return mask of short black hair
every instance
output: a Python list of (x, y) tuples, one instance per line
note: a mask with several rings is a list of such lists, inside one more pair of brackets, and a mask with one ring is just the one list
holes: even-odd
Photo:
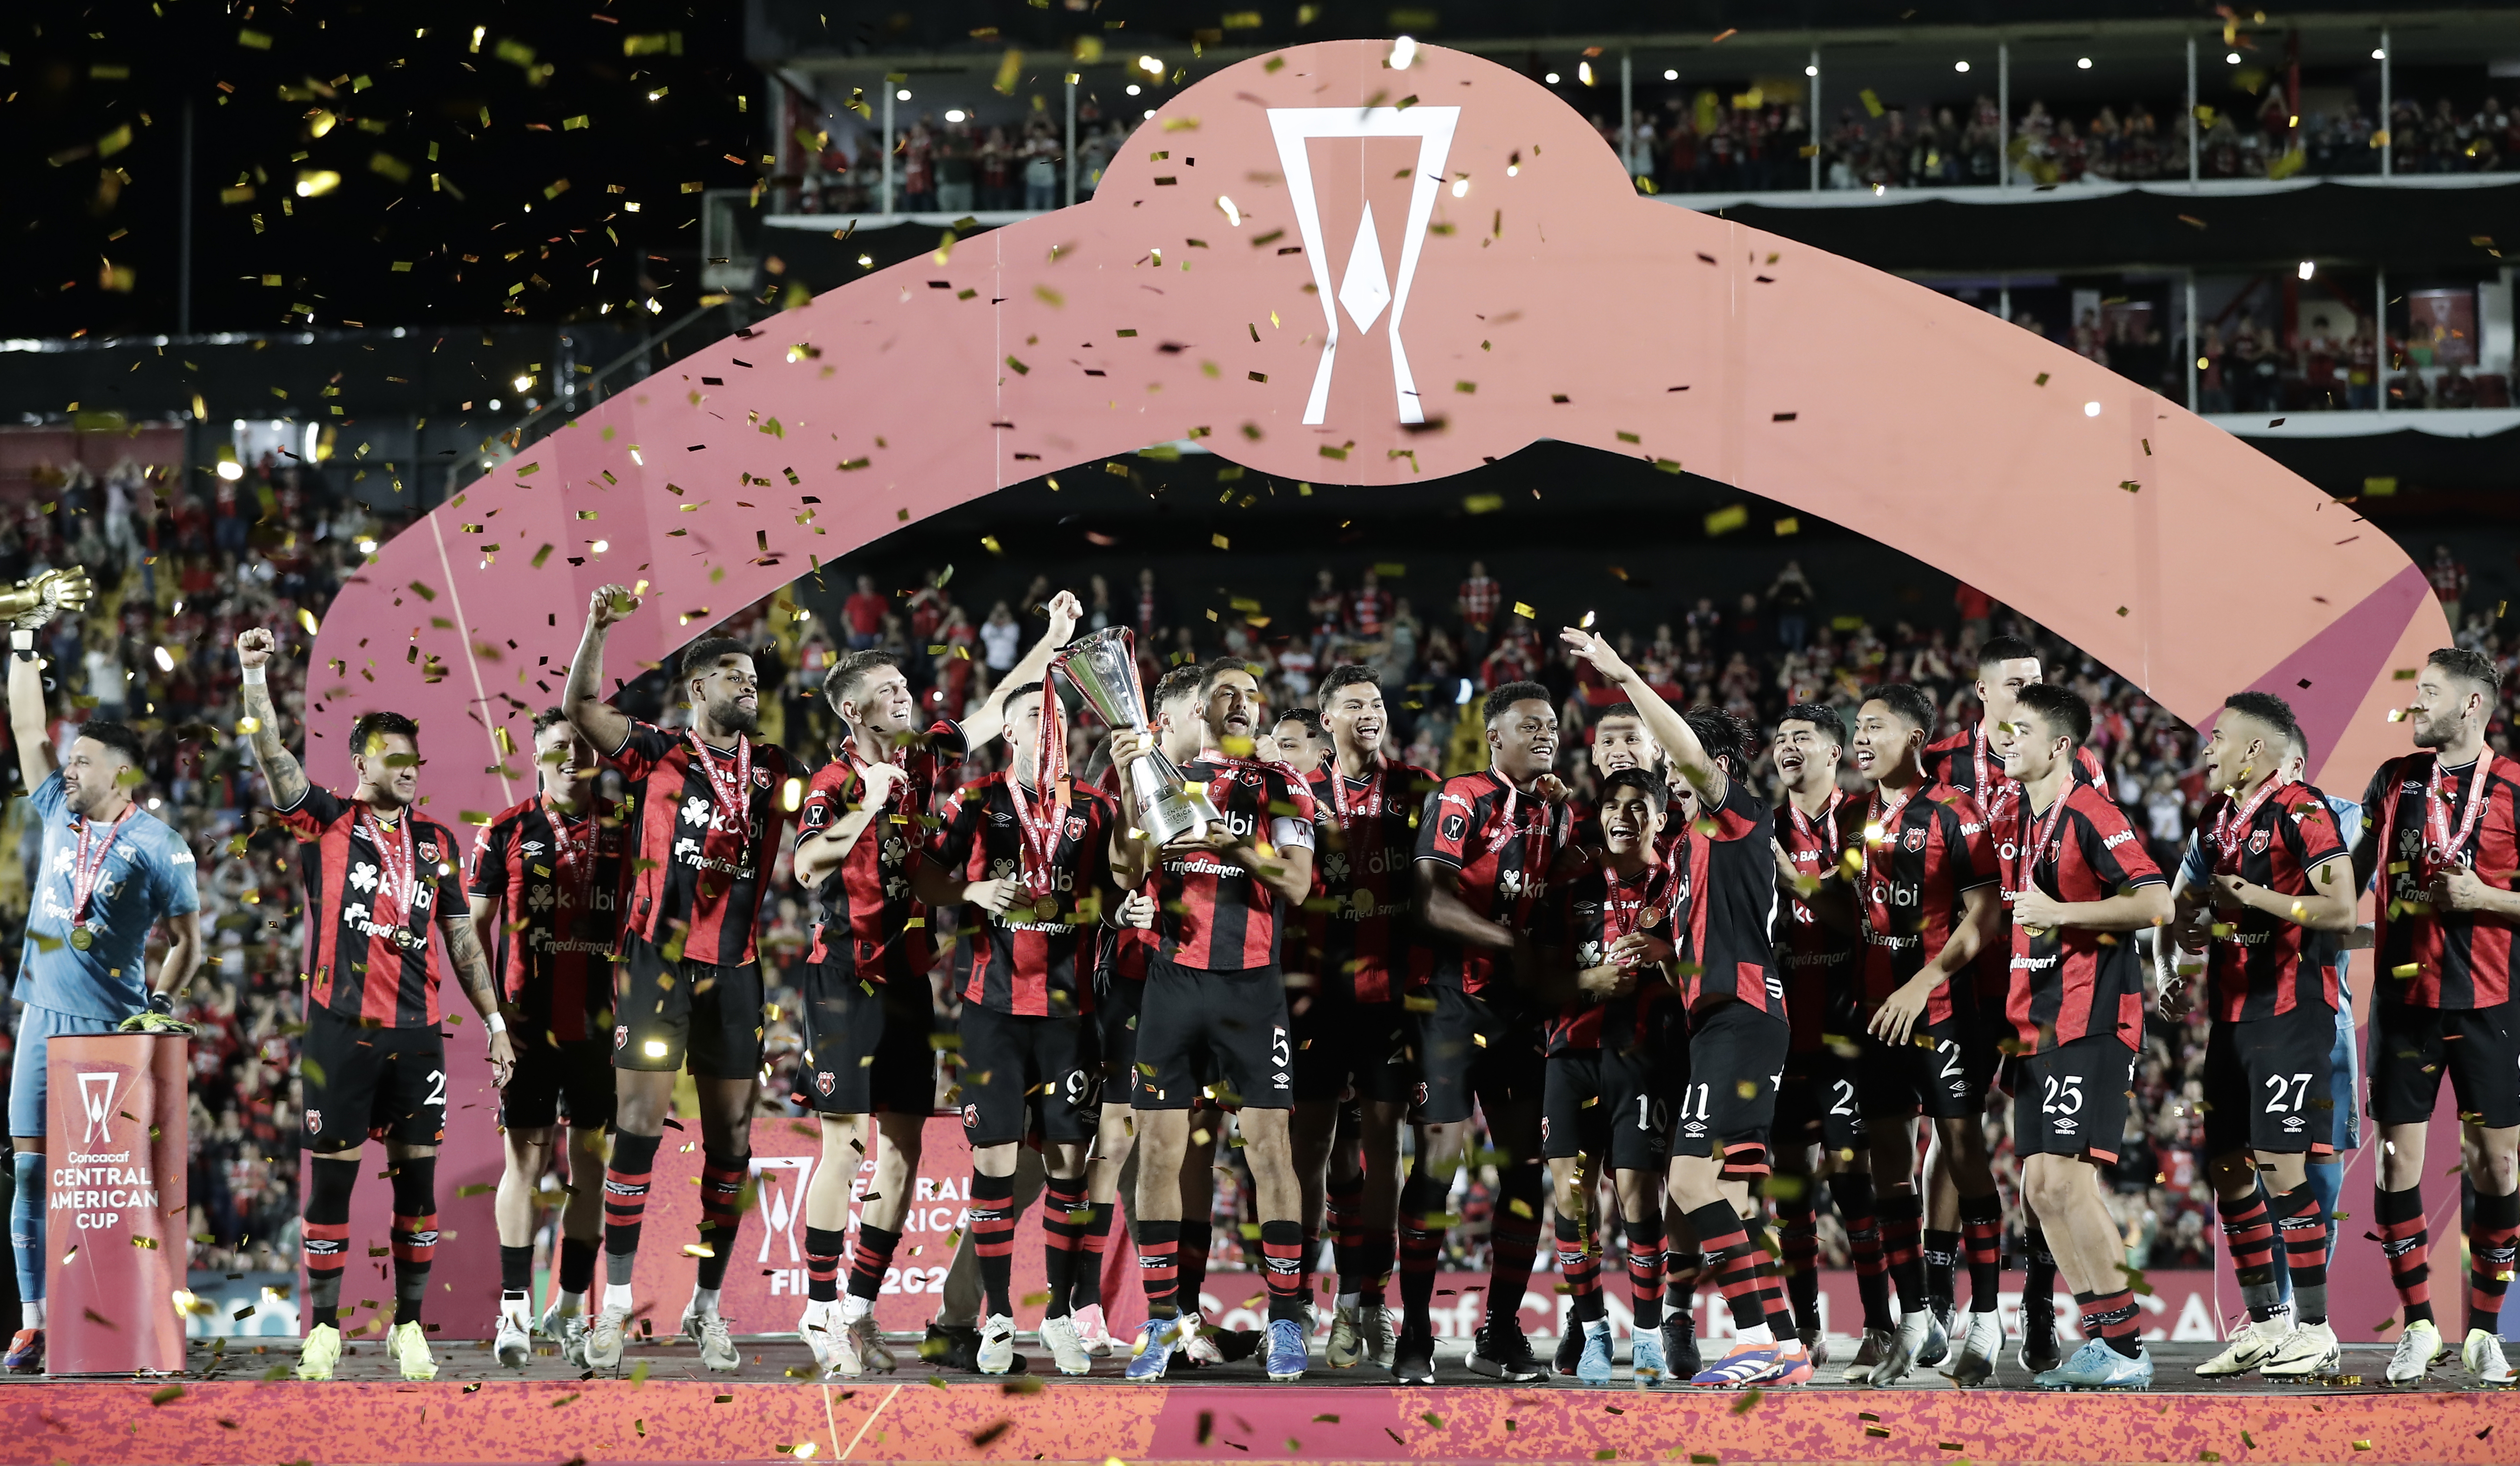
[(401, 734), (411, 738), (416, 747), (419, 730), (415, 721), (404, 715), (389, 711), (373, 711), (361, 715), (354, 723), (349, 735), (349, 749), (354, 757), (365, 754), (372, 739), (382, 735)]
[(2275, 694), (2262, 691), (2248, 690), (2232, 694), (2225, 699), (2223, 707), (2266, 724), (2283, 739), (2298, 736), (2298, 720), (2287, 700)]
[(1697, 738), (1709, 758), (1729, 759), (1731, 772), (1738, 774), (1746, 767), (1746, 757), (1752, 731), (1743, 720), (1721, 710), (1702, 706), (1689, 709), (1684, 715), (1684, 721)]
[(1293, 721), (1303, 725), (1309, 737), (1320, 738), (1327, 735), (1321, 713), (1313, 709), (1299, 706), (1287, 709), (1279, 715), (1278, 723)]
[(568, 722), (564, 709), (554, 705), (537, 713), (532, 722), (530, 737), (536, 738), (553, 727)]
[(900, 660), (890, 652), (873, 649), (851, 651), (836, 659), (824, 678), (823, 689), (828, 703), (836, 714), (840, 702), (855, 693), (859, 685), (880, 668), (897, 668)]
[(729, 637), (713, 636), (703, 638), (685, 649), (678, 663), (678, 683), (686, 685), (695, 678), (714, 668), (722, 657), (734, 655), (749, 658), (753, 655), (752, 648), (744, 643)]
[(1593, 721), (1595, 726), (1614, 718), (1628, 718), (1642, 721), (1642, 713), (1632, 701), (1623, 701), (1605, 708), (1595, 715)]
[(1040, 680), (1033, 680), (1013, 687), (1005, 690), (999, 701), (1002, 709), (1012, 704), (1015, 699), (1043, 692), (1045, 684)]
[(1904, 721), (1930, 733), (1938, 722), (1932, 699), (1919, 689), (1910, 684), (1890, 683), (1864, 689), (1863, 703), (1880, 701)]
[(1815, 702), (1801, 702), (1790, 706), (1778, 720), (1779, 730), (1786, 723), (1805, 722), (1842, 748), (1845, 742), (1844, 721), (1836, 709), (1828, 705)]
[(1322, 681), (1320, 698), (1326, 708), (1333, 694), (1350, 686), (1361, 685), (1372, 686), (1378, 693), (1381, 689), (1378, 673), (1372, 667), (1360, 663), (1343, 663), (1333, 668)]
[(1237, 672), (1252, 676), (1257, 683), (1257, 676), (1250, 663), (1240, 658), (1230, 656), (1220, 656), (1199, 668), (1197, 680), (1197, 692), (1202, 700), (1212, 691), (1215, 685), (1222, 676)]
[(1979, 648), (1977, 665), (1982, 669), (2004, 661), (2020, 659), (2043, 660), (2037, 648), (2023, 639), (2007, 635), (1999, 635), (1986, 641)]
[(1630, 767), (1616, 772), (1606, 777), (1601, 783), (1602, 798), (1605, 803), (1610, 790), (1624, 787), (1637, 789), (1645, 793), (1656, 811), (1666, 809), (1669, 796), (1668, 784), (1662, 777), (1641, 767)]
[(1482, 705), (1482, 721), (1491, 725), (1508, 708), (1519, 701), (1536, 700), (1553, 707), (1553, 700), (1548, 689), (1537, 682), (1519, 681), (1502, 685), (1489, 691)]
[(2092, 726), (2091, 707), (2083, 696), (2065, 686), (2042, 683), (2025, 686), (2019, 697), (2020, 708), (2039, 717), (2048, 735), (2068, 734), (2079, 749), (2088, 739)]
[(123, 753), (134, 766), (144, 766), (146, 762), (145, 744), (140, 733), (125, 723), (112, 720), (91, 720), (78, 726), (77, 736), (89, 738)]
[(2436, 649), (2427, 658), (2427, 665), (2439, 667), (2453, 676), (2470, 681), (2491, 697), (2498, 692), (2502, 681), (2500, 672), (2490, 659), (2478, 652), (2454, 646)]
[(1197, 666), (1186, 665), (1172, 668), (1159, 679), (1151, 692), (1151, 706), (1147, 710), (1150, 715), (1159, 716), (1166, 703), (1185, 696), (1197, 696), (1205, 670)]

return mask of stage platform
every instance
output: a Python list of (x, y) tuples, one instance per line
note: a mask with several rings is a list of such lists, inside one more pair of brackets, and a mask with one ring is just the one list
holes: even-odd
[[(2520, 1393), (2462, 1390), (2455, 1368), (2439, 1368), (2426, 1388), (2382, 1389), (2385, 1348), (2348, 1346), (2349, 1382), (2282, 1389), (2197, 1380), (2209, 1345), (2158, 1346), (2160, 1389), (2145, 1395), (2047, 1395), (2013, 1387), (1960, 1392), (1940, 1379), (1885, 1390), (1818, 1386), (1758, 1396), (1573, 1385), (1503, 1386), (1466, 1372), (1452, 1345), (1436, 1387), (1399, 1390), (1376, 1370), (1318, 1371), (1300, 1384), (1270, 1384), (1255, 1360), (1190, 1372), (1160, 1387), (1125, 1384), (1113, 1359), (1085, 1379), (1045, 1378), (1047, 1359), (1028, 1350), (1031, 1373), (1002, 1383), (910, 1368), (844, 1386), (814, 1383), (806, 1351), (791, 1339), (747, 1341), (741, 1373), (708, 1376), (688, 1345), (633, 1348), (627, 1363), (645, 1379), (585, 1379), (548, 1355), (514, 1373), (470, 1343), (440, 1351), (441, 1376), (426, 1386), (399, 1381), (378, 1345), (357, 1345), (335, 1382), (308, 1385), (285, 1377), (294, 1347), (196, 1354), (198, 1373), (181, 1381), (16, 1380), (0, 1388), (0, 1463), (565, 1463), (755, 1460), (1152, 1462), (1224, 1460), (1617, 1462), (1736, 1466), (1757, 1462), (2388, 1463), (2501, 1463), (2520, 1459)], [(2007, 1360), (1998, 1379), (2018, 1386), (2022, 1374)]]

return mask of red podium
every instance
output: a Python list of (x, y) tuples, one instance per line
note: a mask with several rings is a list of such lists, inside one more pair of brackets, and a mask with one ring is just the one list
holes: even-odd
[(174, 1296), (185, 1287), (188, 1162), (187, 1044), (182, 1036), (116, 1035), (55, 1037), (48, 1043), (47, 1195), (48, 1373), (57, 1374), (181, 1372), (186, 1329)]

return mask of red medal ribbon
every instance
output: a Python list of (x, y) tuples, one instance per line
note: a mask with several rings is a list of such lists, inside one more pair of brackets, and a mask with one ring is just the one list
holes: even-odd
[(2269, 798), (2293, 781), (2279, 773), (2265, 782), (2243, 807), (2236, 799), (2229, 800), (2224, 816), (2217, 821), (2214, 837), (2218, 853), (2218, 869), (2221, 856), (2234, 855), (2251, 826), (2258, 811)]
[(594, 819), (592, 812), (573, 818), (545, 796), (546, 817), (553, 832), (555, 864), (574, 901), (573, 909), (582, 915), (592, 903), (582, 898), (590, 897), (593, 878)]
[[(1377, 753), (1372, 756), (1366, 777), (1370, 791), (1354, 811), (1355, 818), (1377, 819), (1383, 812), (1383, 777), (1386, 767), (1383, 758)], [(1351, 808), (1346, 777), (1334, 758), (1329, 768), (1328, 780), (1331, 792), (1334, 814), (1338, 826), (1343, 830), (1351, 826)]]
[(1789, 796), (1786, 807), (1797, 833), (1807, 839), (1816, 838), (1833, 855), (1836, 851), (1837, 828), (1833, 816), (1846, 795), (1842, 788), (1833, 787), (1818, 819), (1817, 832), (1813, 818), (1805, 815)]
[[(394, 925), (407, 927), (416, 859), (413, 848), (412, 828), (408, 810), (391, 827), (399, 842), (388, 838), (384, 822), (377, 816), (373, 806), (367, 806), (358, 818), (357, 826), (376, 852), (382, 872), (381, 892), (391, 892), (395, 907)], [(382, 911), (376, 911), (381, 925)]]
[[(1870, 796), (1867, 820), (1867, 832), (1863, 842), (1863, 875), (1868, 892), (1871, 884), (1873, 849), (1876, 844), (1895, 844), (1898, 837), (1896, 822), (1904, 813), (1905, 807), (1925, 784), (1921, 782), (1909, 790), (1896, 804), (1885, 806), (1877, 784)], [(1869, 832), (1875, 828), (1881, 832), (1880, 838), (1874, 839)]]
[(717, 809), (731, 817), (740, 841), (748, 838), (748, 789), (751, 779), (751, 756), (749, 740), (740, 733), (731, 774), (723, 774), (713, 754), (695, 731), (688, 733), (694, 752), (694, 758), (709, 779)]
[[(2021, 862), (2018, 891), (2032, 890), (2035, 866), (2060, 823), (2063, 812), (2076, 786), (2069, 772), (2068, 778), (2048, 810), (2036, 827), (2033, 837), (2023, 843), (2019, 858)], [(2026, 788), (2023, 795), (2024, 812), (2028, 812)]]
[(89, 840), (96, 822), (82, 817), (71, 871), (72, 898), (71, 922), (74, 927), (84, 925), (95, 888), (101, 878), (104, 863), (124, 822), (130, 819), (136, 811), (136, 804), (126, 803), (125, 811), (107, 826), (102, 839), (97, 845), (93, 861), (89, 857)]
[(1018, 876), (1025, 888), (1036, 896), (1048, 896), (1054, 889), (1052, 866), (1060, 818), (1070, 802), (1065, 773), (1065, 735), (1057, 712), (1060, 704), (1046, 686), (1041, 694), (1041, 715), (1034, 761), (1034, 789), (1053, 791), (1053, 797), (1036, 808), (1017, 772), (1010, 768), (1005, 784), (1017, 818), (1020, 853)]
[(2483, 811), (2493, 756), (2491, 749), (2481, 750), (2474, 764), (2474, 773), (2455, 834), (2451, 831), (2448, 810), (2441, 793), (2448, 774), (2437, 762), (2425, 788), (2427, 857), (2436, 868), (2450, 863), (2471, 840)]

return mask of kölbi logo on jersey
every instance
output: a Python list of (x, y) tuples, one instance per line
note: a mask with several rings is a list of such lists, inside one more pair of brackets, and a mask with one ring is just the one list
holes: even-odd
[[(1419, 425), (1426, 421), (1401, 337), (1401, 327), (1461, 111), (1458, 106), (1422, 106), (1404, 109), (1388, 107), (1271, 108), (1268, 115), (1328, 330), (1302, 421), (1307, 426), (1324, 422), (1341, 329), (1341, 307), (1360, 331), (1369, 330), (1385, 311), (1399, 422)], [(1416, 138), (1419, 143), (1395, 282), (1389, 278), (1371, 201), (1363, 207), (1340, 280), (1333, 286), (1308, 143), (1313, 139)]]
[(111, 1120), (112, 1116), (112, 1097), (121, 1077), (117, 1072), (81, 1072), (76, 1075), (80, 1100), (87, 1127), (82, 1144), (111, 1144)]

